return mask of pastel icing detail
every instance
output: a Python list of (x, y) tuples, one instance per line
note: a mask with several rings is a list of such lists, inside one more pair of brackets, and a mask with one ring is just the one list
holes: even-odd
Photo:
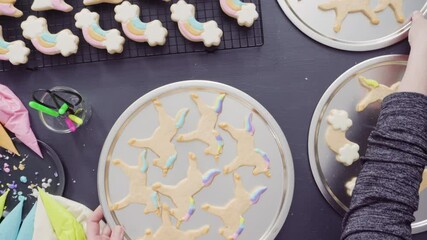
[(162, 23), (158, 19), (147, 23), (140, 21), (140, 9), (138, 5), (132, 4), (128, 1), (124, 1), (123, 3), (115, 7), (115, 20), (121, 23), (123, 31), (127, 37), (134, 41), (139, 42), (146, 42), (152, 47), (156, 46), (160, 46), (165, 44), (168, 33), (167, 29), (163, 27)]
[(270, 169), (270, 160), (266, 152), (265, 152), (258, 148), (255, 148), (255, 152), (256, 152), (262, 156), (266, 164), (266, 170)]
[(358, 154), (359, 148), (360, 148), (358, 144), (352, 143), (347, 143), (339, 149), (339, 152), (337, 156), (337, 160), (342, 163), (346, 166), (349, 166), (354, 162), (359, 159), (359, 152)]
[(30, 40), (36, 49), (42, 53), (49, 55), (53, 55), (60, 54), (65, 57), (69, 56), (76, 53), (78, 49), (79, 38), (73, 34), (69, 29), (65, 29), (55, 34), (50, 33), (47, 27), (47, 22), (45, 18), (38, 18), (35, 16), (29, 16), (25, 21), (21, 23), (21, 27), (23, 30), (23, 35), (26, 39)]
[(28, 60), (28, 56), (30, 52), (30, 49), (26, 47), (24, 42), (20, 40), (15, 41), (11, 42), (8, 42), (4, 40), (2, 32), (2, 28), (0, 25), (0, 60), (7, 61), (14, 65), (25, 64)]
[(203, 42), (206, 47), (219, 46), (223, 32), (218, 26), (216, 22), (212, 20), (204, 23), (199, 22), (195, 17), (195, 9), (194, 5), (188, 3), (184, 0), (180, 0), (171, 6), (171, 16), (172, 20), (178, 23), (179, 30), (184, 37), (191, 41), (198, 42)]
[(16, 240), (19, 230), (21, 224), (22, 216), (23, 205), (23, 201), (20, 201), (16, 207), (9, 213), (1, 223), (0, 226), (0, 239), (3, 240)]
[(230, 237), (234, 240), (235, 240), (241, 235), (245, 228), (245, 220), (241, 215), (240, 218), (240, 223), (239, 227), (235, 233)]
[(362, 82), (363, 81), (369, 86), (374, 88), (378, 88), (379, 86), (379, 85), (378, 81), (372, 79), (362, 78)]
[(175, 162), (177, 159), (177, 154), (173, 154), (175, 155), (170, 156), (168, 159), (166, 163), (166, 167), (168, 168), (172, 167)]
[(220, 134), (216, 132), (215, 138), (218, 146), (217, 147), (217, 152), (220, 153), (223, 151), (224, 145), (224, 141), (221, 135), (218, 135)]
[(183, 111), (180, 116), (177, 122), (176, 123), (176, 128), (178, 129), (182, 128), (183, 124), (184, 126), (185, 119), (189, 111), (187, 108), (186, 111)]
[(69, 12), (73, 10), (73, 7), (65, 2), (64, 0), (34, 0), (32, 5), (31, 8), (34, 11), (40, 11), (55, 10), (65, 12)]
[(182, 222), (183, 221), (185, 222), (189, 220), (194, 213), (196, 209), (195, 205), (195, 201), (193, 197), (190, 197), (189, 202), (189, 208), (188, 213), (182, 218)]
[(157, 192), (153, 192), (151, 195), (151, 200), (155, 208), (157, 209), (159, 208), (158, 199), (159, 197)]
[(255, 133), (255, 129), (252, 123), (253, 114), (251, 113), (250, 113), (247, 118), (245, 122), (246, 131), (252, 135)]
[(252, 3), (245, 3), (239, 0), (220, 0), (220, 5), (224, 13), (233, 18), (237, 19), (239, 25), (241, 26), (250, 27), (253, 25), (254, 21), (258, 19), (259, 15), (256, 9), (256, 5)]
[(325, 138), (326, 143), (330, 149), (335, 153), (335, 159), (339, 162), (346, 166), (350, 166), (351, 164), (359, 159), (359, 145), (347, 139), (346, 133), (352, 124), (352, 121), (348, 117), (347, 111), (334, 109), (330, 111), (330, 112), (327, 118), (328, 125), (326, 129)]
[(348, 130), (352, 125), (352, 121), (353, 120), (349, 119), (348, 114), (347, 112), (343, 110), (338, 110), (334, 109), (332, 110), (331, 110), (330, 114), (327, 118), (328, 123), (330, 123), (334, 129), (344, 131)]
[(260, 199), (261, 195), (267, 191), (267, 187), (261, 187), (257, 189), (251, 194), (251, 195), (250, 199), (252, 204), (257, 204)]
[(89, 11), (88, 9), (84, 8), (80, 12), (76, 13), (74, 17), (76, 21), (75, 26), (78, 28), (82, 29), (83, 35), (85, 40), (92, 46), (96, 48), (102, 49), (106, 49), (108, 53), (112, 54), (119, 53), (123, 52), (123, 45), (125, 40), (117, 29), (103, 30), (99, 25), (99, 17), (98, 13)]
[(0, 16), (2, 15), (6, 16), (15, 17), (17, 18), (22, 16), (23, 14), (23, 12), (16, 8), (14, 5), (16, 1), (14, 0), (7, 3), (1, 3), (0, 1)]
[(221, 94), (217, 96), (214, 107), (216, 113), (221, 113), (223, 109), (223, 103), (225, 98), (225, 94)]
[(146, 150), (144, 150), (141, 157), (142, 164), (141, 171), (142, 173), (146, 173), (148, 169), (148, 166), (146, 158)]
[(221, 171), (217, 169), (211, 169), (203, 175), (202, 180), (204, 186), (206, 187), (210, 185), (213, 181), (215, 177), (221, 173)]

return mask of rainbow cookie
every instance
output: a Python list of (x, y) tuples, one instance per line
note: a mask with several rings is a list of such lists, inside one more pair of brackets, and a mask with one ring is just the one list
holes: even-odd
[(138, 5), (132, 4), (128, 1), (124, 1), (123, 3), (119, 5), (114, 8), (115, 13), (115, 20), (121, 23), (123, 31), (127, 37), (134, 41), (139, 42), (147, 42), (151, 46), (164, 45), (166, 41), (166, 37), (168, 33), (167, 29), (162, 26), (162, 24), (159, 20), (155, 20), (147, 23), (141, 21), (139, 17), (140, 13), (140, 9)]
[(233, 177), (235, 186), (234, 191), (234, 198), (229, 201), (225, 206), (213, 206), (209, 204), (203, 204), (202, 209), (208, 212), (221, 218), (224, 224), (224, 227), (220, 228), (219, 232), (225, 239), (230, 240), (235, 240), (243, 233), (245, 226), (245, 220), (243, 216), (252, 206), (258, 203), (262, 195), (267, 191), (267, 187), (259, 187), (255, 189), (252, 193), (247, 192), (244, 187), (240, 176), (236, 172)]
[(118, 202), (112, 205), (111, 210), (117, 210), (122, 209), (133, 203), (141, 204), (146, 206), (144, 210), (145, 214), (156, 212), (157, 214), (159, 211), (159, 198), (157, 193), (149, 186), (147, 186), (147, 178), (148, 164), (146, 158), (146, 151), (144, 150), (140, 155), (138, 165), (134, 166), (130, 166), (122, 161), (117, 159), (112, 162), (114, 166), (118, 167), (128, 176), (130, 181), (129, 188), (129, 192), (127, 196)]
[(180, 0), (171, 6), (171, 16), (172, 20), (178, 23), (179, 30), (184, 37), (189, 40), (195, 42), (203, 42), (206, 47), (219, 46), (223, 32), (218, 26), (216, 22), (212, 20), (204, 23), (197, 21), (195, 17), (195, 9), (194, 5), (186, 3), (185, 0)]
[(196, 157), (194, 153), (189, 153), (189, 167), (187, 171), (187, 177), (174, 186), (170, 186), (159, 183), (153, 184), (153, 189), (162, 195), (169, 197), (176, 207), (170, 210), (171, 214), (178, 220), (178, 226), (183, 222), (188, 221), (195, 212), (195, 205), (194, 196), (198, 193), (204, 188), (209, 187), (215, 177), (221, 173), (221, 171), (216, 169), (212, 169), (208, 171), (204, 174), (200, 171), (197, 165)]
[(29, 16), (25, 21), (21, 23), (21, 27), (23, 30), (23, 35), (26, 39), (30, 40), (35, 48), (42, 53), (49, 55), (53, 55), (60, 54), (66, 57), (76, 53), (78, 49), (79, 38), (73, 34), (69, 29), (65, 29), (61, 31), (56, 34), (53, 34), (48, 31), (46, 19), (44, 18), (38, 18), (34, 16)]
[(336, 155), (336, 160), (341, 163), (345, 166), (350, 166), (351, 164), (359, 159), (359, 145), (351, 141), (346, 138), (346, 133), (348, 129), (352, 126), (352, 120), (348, 118), (348, 113), (343, 110), (332, 109), (327, 118), (328, 126), (326, 130), (325, 139), (328, 146)]
[(221, 94), (217, 96), (214, 106), (209, 106), (204, 103), (197, 94), (191, 94), (191, 98), (195, 103), (201, 115), (200, 119), (198, 123), (197, 129), (191, 132), (184, 134), (179, 135), (177, 139), (178, 142), (187, 142), (197, 140), (201, 141), (207, 144), (209, 146), (203, 151), (207, 154), (213, 155), (217, 159), (222, 152), (224, 144), (222, 138), (219, 134), (215, 129), (219, 115), (222, 111), (225, 94)]
[(190, 230), (184, 231), (179, 229), (171, 222), (169, 209), (166, 205), (162, 205), (162, 215), (161, 213), (162, 220), (162, 224), (153, 235), (152, 229), (147, 229), (144, 237), (137, 239), (140, 240), (164, 240), (168, 239), (181, 240), (195, 240), (208, 233), (209, 231), (209, 226), (207, 225), (195, 230)]
[(253, 25), (254, 21), (258, 19), (259, 15), (256, 9), (256, 5), (252, 3), (245, 3), (239, 0), (220, 0), (220, 5), (224, 13), (233, 18), (237, 19), (239, 25), (242, 26), (250, 27)]
[(8, 61), (14, 65), (25, 64), (28, 60), (28, 56), (30, 52), (30, 49), (26, 47), (24, 42), (20, 40), (15, 41), (11, 42), (6, 42), (3, 37), (2, 31), (2, 27), (0, 25), (0, 60), (3, 61)]
[(164, 175), (166, 175), (170, 169), (172, 169), (177, 158), (177, 151), (174, 144), (171, 142), (173, 138), (176, 134), (178, 130), (183, 126), (186, 116), (189, 110), (185, 108), (179, 110), (175, 117), (169, 116), (162, 105), (158, 100), (153, 100), (154, 106), (158, 114), (159, 122), (160, 124), (158, 128), (156, 128), (154, 132), (150, 138), (143, 139), (139, 139), (133, 138), (128, 141), (129, 145), (139, 148), (148, 148), (154, 152), (159, 158), (153, 160), (153, 165), (162, 169)]
[(56, 10), (64, 12), (69, 12), (73, 10), (73, 7), (65, 2), (64, 0), (34, 0), (33, 5), (32, 3), (31, 9), (34, 11), (39, 11)]
[(108, 53), (112, 54), (119, 53), (123, 52), (123, 45), (125, 40), (117, 29), (103, 30), (99, 25), (99, 14), (95, 12), (92, 12), (85, 8), (80, 11), (81, 12), (76, 13), (74, 17), (76, 21), (75, 26), (78, 28), (82, 29), (83, 35), (85, 40), (92, 46), (99, 49), (106, 49)]
[(254, 135), (255, 131), (254, 127), (252, 123), (252, 118), (253, 116), (251, 112), (245, 120), (245, 129), (237, 129), (233, 127), (226, 123), (220, 123), (219, 127), (226, 131), (236, 140), (237, 144), (237, 155), (232, 162), (224, 167), (224, 173), (227, 174), (234, 171), (239, 168), (243, 166), (248, 166), (253, 167), (253, 174), (257, 175), (262, 173), (269, 177), (271, 176), (270, 169), (270, 160), (267, 154), (263, 151), (255, 146), (255, 140)]
[(23, 12), (16, 8), (14, 5), (16, 2), (16, 0), (0, 0), (0, 16), (6, 16), (15, 17), (17, 18), (22, 16), (23, 14)]
[(400, 82), (395, 83), (389, 87), (382, 84), (379, 84), (377, 80), (368, 79), (362, 76), (359, 76), (359, 81), (361, 85), (369, 90), (368, 94), (357, 104), (356, 109), (357, 112), (361, 112), (365, 110), (367, 106), (373, 103), (377, 102), (381, 102), (384, 98), (393, 93), (397, 91), (399, 86), (400, 86)]
[(373, 9), (371, 9), (370, 4), (371, 0), (331, 0), (327, 3), (319, 4), (318, 8), (324, 11), (335, 10), (336, 18), (334, 28), (334, 32), (340, 32), (342, 24), (347, 15), (350, 13), (360, 12), (367, 16), (372, 24), (376, 25), (380, 22), (375, 13)]

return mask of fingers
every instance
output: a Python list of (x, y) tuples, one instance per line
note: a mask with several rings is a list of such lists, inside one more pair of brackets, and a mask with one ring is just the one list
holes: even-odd
[(120, 226), (115, 226), (112, 232), (110, 240), (123, 240), (124, 236), (124, 228)]
[(99, 205), (98, 207), (88, 219), (87, 224), (87, 235), (88, 239), (95, 239), (96, 236), (99, 236), (100, 231), (100, 227), (99, 223), (103, 217), (103, 214), (102, 209)]
[(102, 232), (102, 235), (105, 236), (110, 237), (112, 233), (112, 232), (111, 228), (107, 225), (107, 227), (106, 225)]
[(412, 20), (416, 20), (424, 18), (423, 14), (421, 12), (417, 11), (415, 11), (412, 16)]

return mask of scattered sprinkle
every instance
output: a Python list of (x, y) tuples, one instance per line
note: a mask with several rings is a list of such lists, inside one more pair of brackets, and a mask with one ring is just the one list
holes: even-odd
[(58, 177), (58, 173), (56, 172), (54, 172), (54, 177)]
[(23, 171), (25, 168), (25, 164), (20, 163), (18, 167), (19, 170)]
[(21, 175), (20, 180), (22, 183), (27, 183), (28, 180), (26, 176), (22, 176)]

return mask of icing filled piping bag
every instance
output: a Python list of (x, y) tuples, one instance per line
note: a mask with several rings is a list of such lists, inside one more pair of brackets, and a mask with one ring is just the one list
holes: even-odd
[(17, 138), (41, 157), (43, 157), (36, 138), (30, 126), (29, 115), (27, 110), (19, 98), (7, 87), (1, 84), (0, 85), (0, 122), (9, 130), (14, 133)]

